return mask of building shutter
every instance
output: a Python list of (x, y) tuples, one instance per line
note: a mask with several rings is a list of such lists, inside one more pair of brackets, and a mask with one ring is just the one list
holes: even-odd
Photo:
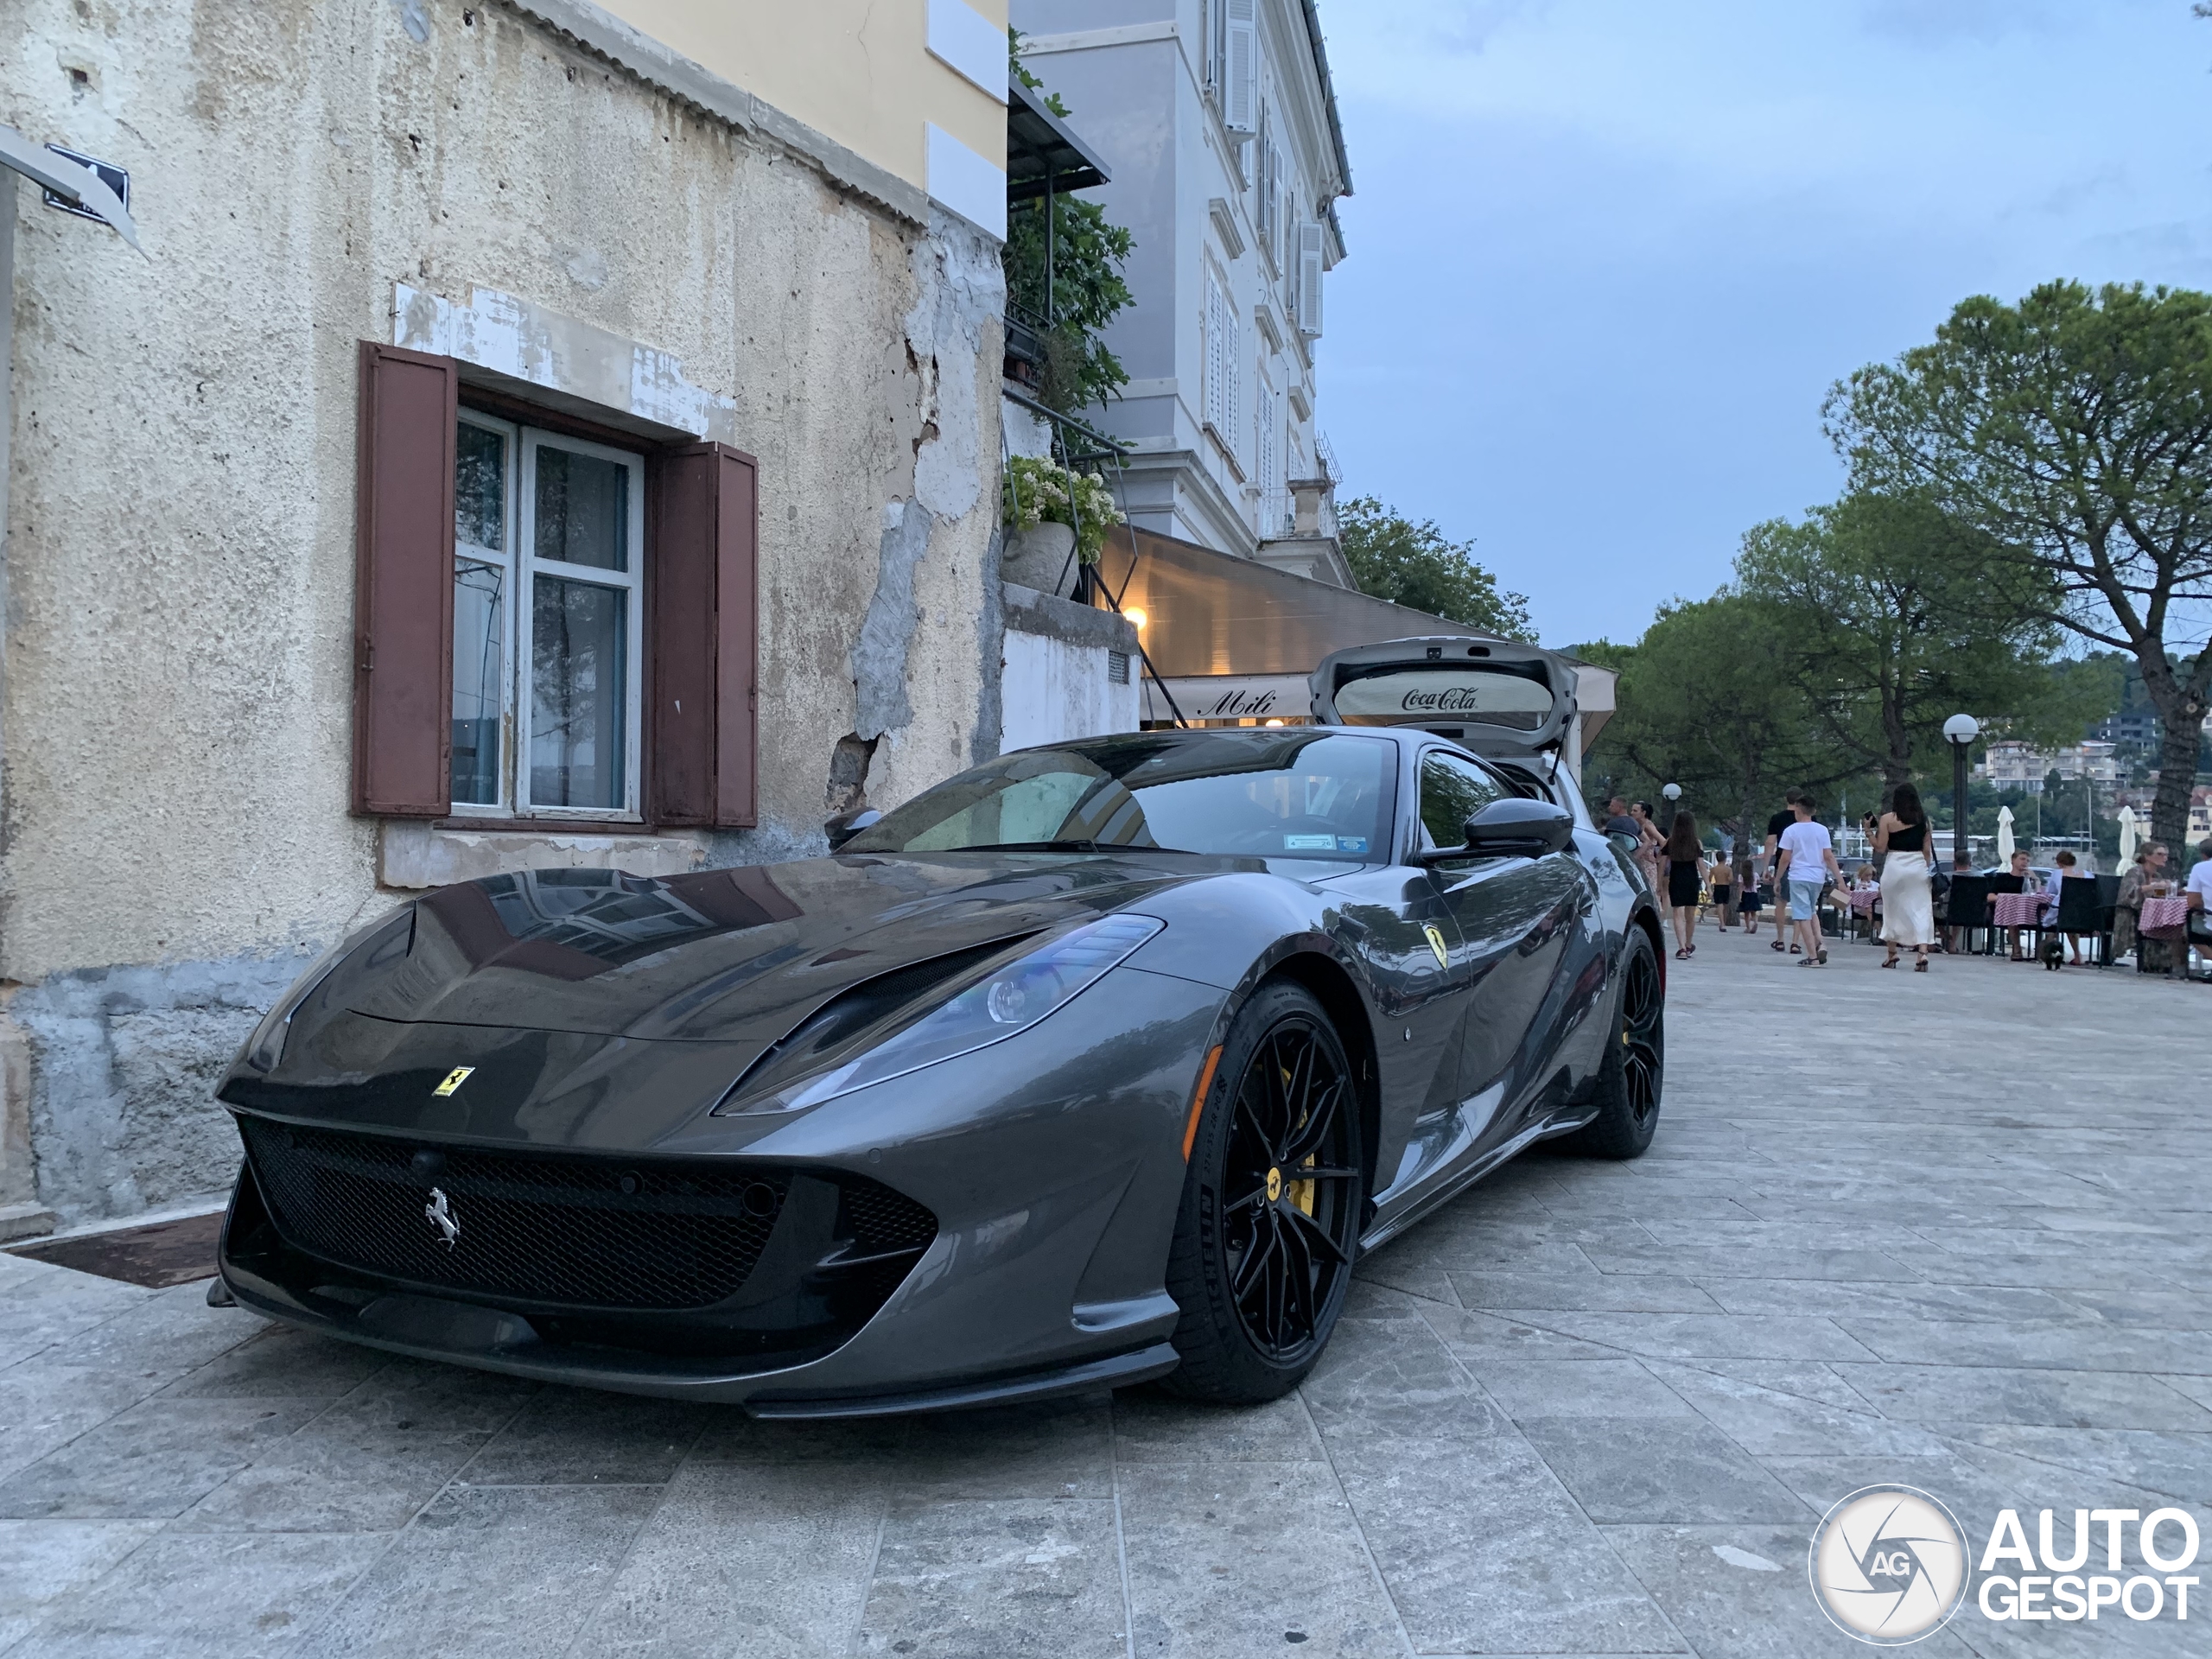
[(449, 811), (454, 529), (454, 499), (458, 381), (454, 360), (363, 340), (359, 353), (353, 810), (365, 816), (441, 817)]
[(657, 823), (672, 826), (750, 827), (756, 822), (757, 467), (753, 458), (719, 444), (702, 444), (658, 454), (649, 459), (648, 674), (648, 816)]
[(1224, 125), (1231, 131), (1249, 132), (1255, 130), (1257, 113), (1258, 54), (1256, 0), (1226, 0), (1226, 86), (1223, 106)]
[(1318, 224), (1300, 224), (1298, 228), (1297, 326), (1302, 334), (1317, 337), (1322, 334), (1323, 227)]

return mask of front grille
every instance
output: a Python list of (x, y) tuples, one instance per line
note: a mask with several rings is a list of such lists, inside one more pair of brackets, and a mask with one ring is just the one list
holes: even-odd
[(918, 1253), (934, 1240), (938, 1223), (928, 1209), (890, 1188), (870, 1182), (849, 1185), (844, 1192), (844, 1206), (856, 1255), (874, 1255), (910, 1251)]
[[(425, 1174), (413, 1166), (419, 1144), (399, 1139), (283, 1125), (240, 1116), (248, 1155), (280, 1234), (297, 1249), (339, 1265), (404, 1281), (532, 1301), (603, 1309), (683, 1309), (718, 1304), (741, 1289), (758, 1261), (789, 1192), (790, 1174), (771, 1165), (702, 1170), (696, 1165), (558, 1154), (512, 1155), (448, 1147), (429, 1149), (443, 1163)], [(426, 1211), (433, 1187), (444, 1193), (460, 1230), (450, 1249)], [(862, 1187), (919, 1212), (934, 1235), (928, 1211), (868, 1182)]]

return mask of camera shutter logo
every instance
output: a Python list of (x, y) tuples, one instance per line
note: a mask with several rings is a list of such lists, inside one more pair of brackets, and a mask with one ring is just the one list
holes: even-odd
[(1814, 1534), (1808, 1565), (1815, 1599), (1830, 1620), (1852, 1637), (1873, 1645), (1904, 1645), (1929, 1637), (1949, 1620), (1965, 1598), (1969, 1576), (1967, 1551), (1957, 1521), (1940, 1501), (1916, 1489), (1894, 1485), (1864, 1488), (1847, 1496), (1828, 1511)]

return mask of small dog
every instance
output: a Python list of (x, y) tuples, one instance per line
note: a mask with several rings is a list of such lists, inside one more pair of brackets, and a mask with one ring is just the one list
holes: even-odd
[(2041, 962), (2047, 970), (2058, 971), (2065, 964), (2062, 936), (2055, 932), (2046, 932), (2043, 937), (2038, 953)]

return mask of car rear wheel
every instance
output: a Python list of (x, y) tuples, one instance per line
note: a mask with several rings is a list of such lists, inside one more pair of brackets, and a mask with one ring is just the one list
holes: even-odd
[(1170, 1255), (1167, 1285), (1182, 1312), (1173, 1341), (1182, 1362), (1164, 1386), (1186, 1396), (1227, 1403), (1260, 1403), (1287, 1394), (1311, 1370), (1330, 1338), (1349, 1282), (1365, 1196), (1357, 1095), (1353, 1069), (1326, 1012), (1309, 991), (1289, 981), (1265, 983), (1239, 1013), (1230, 1032), (1199, 1118)]
[(1663, 1084), (1664, 996), (1655, 947), (1641, 927), (1631, 925), (1624, 950), (1617, 1029), (1601, 1067), (1596, 1093), (1599, 1110), (1592, 1122), (1564, 1140), (1566, 1150), (1600, 1157), (1627, 1160), (1639, 1156), (1651, 1145), (1659, 1116)]

